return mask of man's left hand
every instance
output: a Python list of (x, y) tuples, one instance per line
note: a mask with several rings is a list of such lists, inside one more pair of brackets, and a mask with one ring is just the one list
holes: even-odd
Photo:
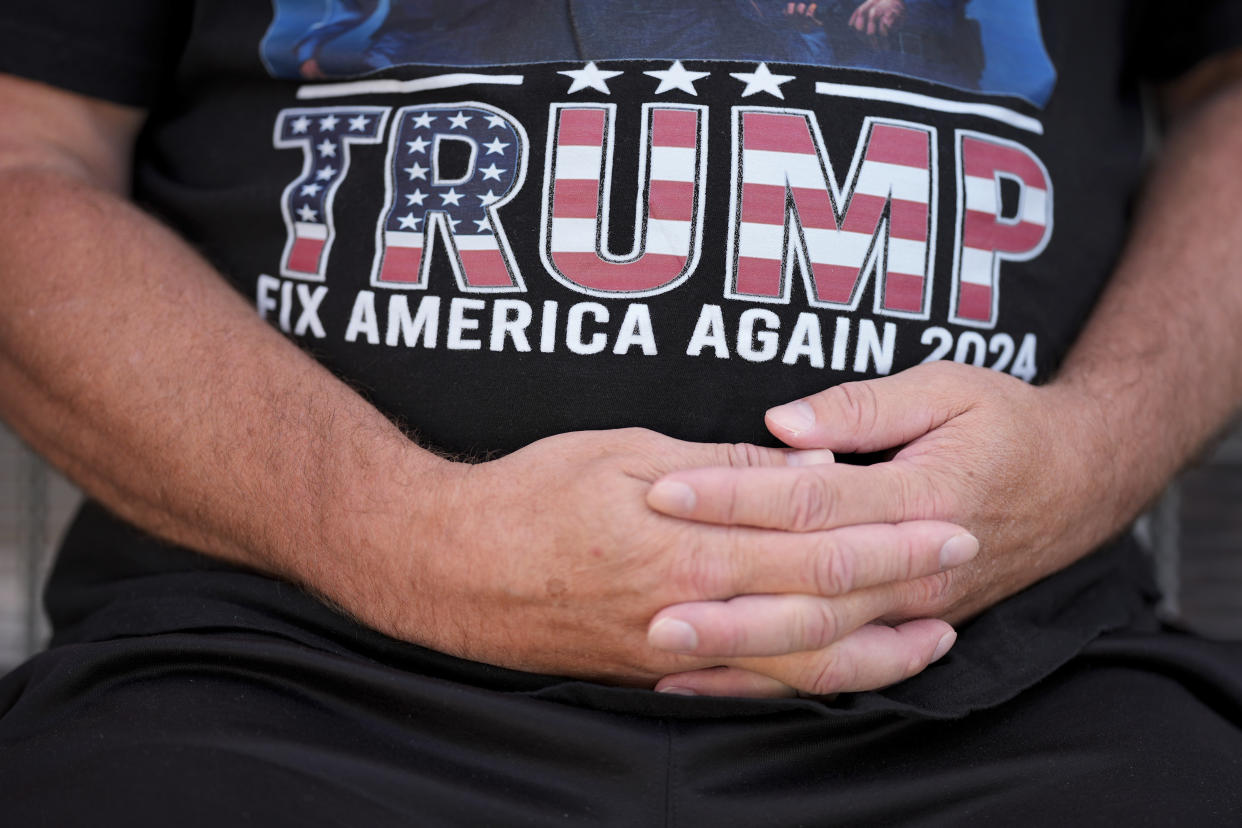
[[(865, 467), (840, 463), (776, 469), (707, 468), (669, 473), (650, 490), (648, 504), (666, 514), (717, 524), (753, 526), (804, 532), (860, 524), (891, 524), (932, 518), (960, 525), (978, 537), (981, 550), (973, 562), (933, 577), (944, 579), (943, 588), (919, 591), (929, 597), (923, 605), (906, 607), (903, 616), (876, 619), (880, 624), (936, 616), (956, 624), (1083, 556), (1133, 517), (1109, 495), (1117, 489), (1110, 442), (1097, 414), (1099, 402), (1072, 389), (1054, 384), (1038, 388), (986, 369), (944, 362), (916, 367), (890, 377), (841, 385), (767, 412), (769, 431), (791, 447), (847, 453), (892, 452), (889, 458)], [(672, 617), (698, 627), (700, 642), (771, 639), (770, 630), (799, 630), (825, 609), (801, 596), (763, 602), (763, 610), (744, 619), (712, 611), (711, 602), (677, 605), (661, 610), (652, 623)], [(702, 693), (769, 694), (781, 691), (773, 683), (747, 679), (735, 667), (668, 677), (660, 683)], [(711, 629), (728, 617), (733, 629)]]

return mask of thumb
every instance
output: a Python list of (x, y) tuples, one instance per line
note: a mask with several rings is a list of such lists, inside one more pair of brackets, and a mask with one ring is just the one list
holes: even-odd
[(768, 410), (764, 418), (769, 431), (788, 446), (804, 449), (829, 449), (838, 453), (874, 452), (900, 446), (939, 427), (969, 407), (967, 395), (953, 393), (960, 376), (955, 365), (948, 363), (933, 363), (912, 368), (889, 377), (842, 384), (810, 396)]

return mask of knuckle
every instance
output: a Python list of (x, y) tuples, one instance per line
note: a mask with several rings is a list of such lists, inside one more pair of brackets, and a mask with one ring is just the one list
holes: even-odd
[(909, 599), (907, 603), (907, 609), (917, 614), (928, 614), (938, 609), (943, 605), (949, 590), (951, 574), (946, 571), (936, 573), (910, 582)]
[(725, 623), (713, 626), (710, 637), (710, 642), (713, 651), (724, 657), (737, 657), (747, 653), (749, 640), (745, 626), (741, 624)]
[(896, 476), (896, 484), (894, 494), (897, 505), (898, 513), (904, 516), (914, 517), (921, 514), (921, 508), (927, 505), (920, 502), (922, 499), (916, 489), (914, 483), (909, 476)]
[(835, 503), (831, 487), (825, 479), (812, 471), (800, 474), (795, 480), (789, 493), (790, 509), (790, 528), (795, 531), (806, 531), (827, 527), (832, 521)]
[(850, 433), (859, 434), (868, 433), (874, 429), (878, 412), (875, 393), (872, 387), (864, 382), (849, 382), (833, 387), (828, 393), (831, 400), (839, 410), (837, 414)]
[(656, 477), (668, 470), (668, 456), (675, 450), (663, 436), (647, 429), (636, 427), (628, 427), (609, 431), (582, 432), (595, 462), (601, 468), (613, 468), (620, 462), (623, 468), (629, 467), (630, 473), (643, 477)]
[[(955, 489), (950, 481), (927, 486), (917, 493), (917, 501), (925, 506), (924, 511), (935, 519), (948, 519), (963, 515), (966, 511), (964, 504), (964, 493)], [(985, 492), (988, 484), (983, 481), (972, 482), (968, 481), (965, 485), (966, 489), (978, 489)]]
[(812, 581), (819, 595), (828, 596), (842, 595), (852, 590), (856, 579), (856, 565), (852, 558), (836, 544), (826, 540), (823, 547), (812, 560)]
[(819, 655), (807, 675), (803, 691), (818, 695), (823, 695), (837, 692), (854, 684), (856, 673), (856, 667), (847, 660), (834, 658), (832, 653), (826, 652)]
[(756, 445), (748, 443), (733, 443), (723, 445), (723, 460), (725, 465), (735, 468), (747, 468), (767, 465), (766, 461), (768, 451)]
[(947, 520), (958, 513), (957, 497), (953, 492), (953, 486), (947, 483), (938, 483), (926, 473), (915, 475), (894, 475), (893, 500), (898, 515), (904, 520)]
[(822, 649), (837, 639), (841, 628), (841, 623), (831, 603), (820, 601), (810, 611), (800, 614), (799, 628), (795, 633), (795, 640), (801, 643), (803, 649)]
[(628, 446), (641, 446), (647, 443), (655, 436), (655, 432), (641, 427), (626, 427), (616, 430), (612, 435), (607, 435), (607, 438)]
[(721, 518), (726, 526), (732, 526), (738, 524), (744, 511), (745, 504), (737, 485), (736, 481), (731, 480), (726, 483), (719, 497), (718, 505), (721, 511)]
[(929, 566), (938, 569), (939, 563), (939, 547), (935, 547), (935, 541), (926, 535), (899, 531), (899, 540), (896, 546), (897, 551), (891, 575), (893, 581), (904, 581), (913, 578), (921, 571), (925, 571)]
[(721, 556), (709, 554), (700, 549), (679, 554), (674, 558), (669, 575), (674, 592), (681, 600), (715, 599), (727, 596), (731, 580), (728, 566)]
[(645, 638), (637, 636), (626, 636), (617, 641), (615, 645), (616, 649), (614, 659), (628, 670), (645, 673), (657, 668), (661, 661), (667, 659), (667, 654), (655, 651), (646, 643)]

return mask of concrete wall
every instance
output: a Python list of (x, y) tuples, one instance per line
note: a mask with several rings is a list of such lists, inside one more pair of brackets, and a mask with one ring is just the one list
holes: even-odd
[(41, 611), (38, 596), (60, 536), (81, 499), (80, 493), (60, 475), (52, 471), (9, 432), (0, 427), (0, 672), (12, 666), (43, 643), (47, 634), (47, 625)]
[(1242, 428), (1238, 428), (1213, 454), (1210, 461), (1187, 472), (1180, 483), (1180, 573), (1180, 613), (1195, 629), (1216, 637), (1242, 639)]

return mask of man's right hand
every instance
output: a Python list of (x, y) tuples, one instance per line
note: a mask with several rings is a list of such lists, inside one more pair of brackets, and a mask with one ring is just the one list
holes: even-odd
[[(383, 544), (394, 550), (409, 546), (410, 536), (425, 539), (410, 557), (392, 557), (382, 600), (377, 595), (331, 596), (370, 624), (392, 635), (470, 659), (526, 670), (648, 686), (666, 674), (720, 665), (748, 666), (807, 693), (825, 693), (893, 683), (920, 671), (952, 642), (952, 629), (942, 621), (923, 619), (885, 635), (884, 653), (868, 652), (856, 644), (876, 641), (876, 629), (862, 627), (937, 588), (945, 542), (964, 533), (958, 526), (934, 521), (805, 533), (712, 525), (669, 518), (649, 509), (644, 498), (653, 481), (670, 471), (706, 465), (747, 466), (832, 462), (828, 453), (796, 452), (750, 446), (687, 443), (641, 429), (568, 433), (544, 439), (501, 459), (476, 465), (445, 464), (440, 479), (425, 481), (410, 496), (432, 499), (440, 518), (431, 535), (425, 518)], [(676, 602), (735, 599), (716, 606), (737, 616), (744, 634), (727, 641), (700, 641), (684, 650), (708, 655), (675, 655), (650, 646), (647, 627), (659, 610)], [(807, 596), (834, 596), (813, 625), (805, 622)], [(795, 653), (788, 656), (790, 622), (800, 624)]]

